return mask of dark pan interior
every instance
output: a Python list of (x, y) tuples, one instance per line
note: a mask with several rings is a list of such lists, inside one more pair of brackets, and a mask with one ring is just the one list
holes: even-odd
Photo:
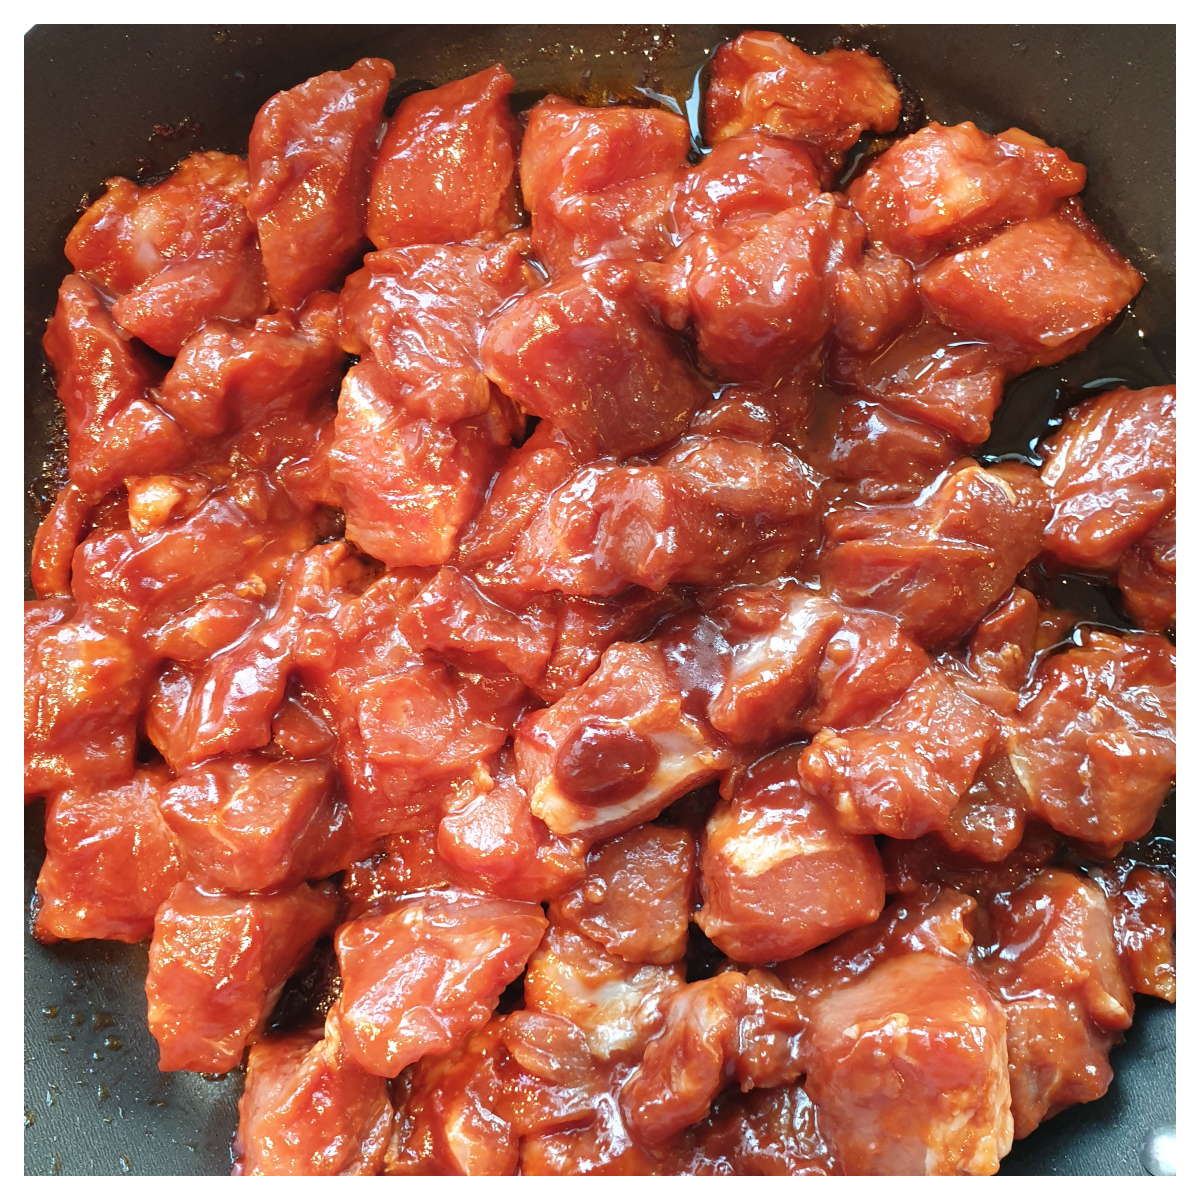
[[(61, 479), (61, 428), (39, 341), (67, 264), (61, 248), (85, 198), (97, 195), (108, 175), (152, 178), (197, 148), (244, 152), (255, 111), (273, 93), (368, 54), (389, 58), (397, 67), (395, 97), (503, 62), (515, 76), (520, 100), (557, 90), (595, 103), (631, 96), (637, 86), (686, 101), (710, 50), (743, 26), (37, 26), (25, 39), (25, 148), (26, 536)], [(991, 133), (1016, 125), (1045, 138), (1088, 166), (1087, 211), (1148, 278), (1132, 319), (1089, 351), (1087, 364), (1067, 363), (1018, 382), (987, 452), (1019, 451), (1082, 382), (1108, 377), (1141, 387), (1173, 378), (1175, 331), (1175, 32), (1173, 26), (931, 26), (779, 27), (811, 51), (826, 49), (836, 37), (879, 53), (931, 119), (952, 123), (971, 118)], [(100, 942), (44, 948), (25, 936), (25, 1169), (27, 1174), (227, 1174), (241, 1078), (159, 1074), (142, 991), (147, 949)], [(1171, 1006), (1142, 998), (1133, 1029), (1112, 1056), (1115, 1079), (1105, 1099), (1067, 1111), (1015, 1146), (1002, 1174), (1141, 1174), (1137, 1149), (1148, 1128), (1175, 1120), (1175, 1017)], [(24, 897), (30, 898), (43, 853), (41, 802), (26, 810)]]

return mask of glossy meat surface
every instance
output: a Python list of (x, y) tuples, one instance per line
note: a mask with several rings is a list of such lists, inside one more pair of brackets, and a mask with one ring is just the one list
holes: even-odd
[(1005, 1008), (1015, 1137), (1025, 1137), (1041, 1122), (1070, 1104), (1086, 1102), (1104, 1094), (1112, 1078), (1107, 1051), (1132, 1019), (1132, 997), (1120, 967), (1113, 936), (1112, 919), (1101, 888), (1068, 872), (1047, 870), (1016, 891), (998, 894), (990, 907), (996, 949), (979, 963)]
[(810, 200), (820, 192), (820, 181), (812, 150), (792, 140), (755, 130), (723, 140), (682, 177), (672, 209), (675, 241), (683, 241), (695, 233), (719, 229), (747, 219), (771, 216)]
[(847, 605), (880, 609), (898, 616), (906, 632), (925, 647), (958, 640), (1009, 590), (1019, 571), (1040, 551), (1049, 508), (1046, 490), (1029, 466), (1004, 464), (989, 470), (972, 463), (947, 472), (909, 505), (847, 510), (835, 513), (826, 524), (826, 545), (822, 555), (822, 581), (834, 598)]
[(787, 749), (756, 765), (730, 801), (720, 801), (708, 820), (700, 862), (704, 905), (695, 917), (700, 928), (732, 960), (743, 963), (772, 962), (795, 957), (855, 927), (872, 923), (884, 906), (883, 874), (872, 840), (841, 831), (834, 811), (805, 791), (797, 774), (799, 752)]
[(342, 344), (347, 351), (360, 355), (372, 354), (410, 416), (449, 423), (486, 413), (491, 401), (490, 388), (479, 362), (479, 343), (486, 326), (505, 302), (525, 289), (527, 279), (516, 240), (509, 239), (485, 250), (473, 247), (413, 246), (372, 253), (346, 282), (341, 294)]
[(1147, 833), (1175, 774), (1175, 654), (1169, 642), (1153, 634), (1121, 638), (1095, 631), (1086, 634), (1083, 644), (1047, 658), (1038, 669), (1033, 694), (1019, 712), (1017, 726), (1009, 741), (1009, 755), (1038, 815), (1061, 832), (1110, 851)]
[(688, 126), (682, 117), (660, 110), (615, 106), (598, 109), (581, 107), (553, 94), (539, 101), (530, 111), (520, 149), (520, 182), (523, 201), (531, 216), (533, 243), (543, 263), (555, 274), (601, 261), (659, 259), (670, 246), (670, 219), (689, 146)]
[(159, 812), (159, 800), (166, 781), (163, 770), (139, 771), (129, 783), (108, 787), (92, 785), (56, 792), (48, 801), (46, 827), (47, 854), (38, 877), (33, 934), (45, 942), (94, 938), (132, 942), (144, 941), (153, 932), (156, 912), (183, 876), (180, 849)]
[(378, 1175), (391, 1132), (393, 1112), (386, 1082), (340, 1060), (336, 1043), (302, 1033), (267, 1037), (250, 1048), (245, 1091), (239, 1103), (239, 1122), (235, 1148), (235, 1175), (305, 1176)]
[(703, 721), (689, 715), (660, 650), (651, 645), (618, 643), (609, 648), (588, 681), (538, 714), (529, 714), (516, 733), (515, 750), (518, 775), (535, 811), (556, 834), (597, 840), (620, 833), (658, 815), (672, 801), (715, 777), (728, 760), (727, 753)]
[(1082, 213), (1068, 208), (1062, 213), (1010, 226), (987, 242), (939, 260), (921, 272), (921, 294), (941, 322), (958, 332), (979, 337), (1030, 355), (1039, 363), (1054, 362), (1081, 348), (1125, 307), (1142, 288), (1142, 276), (1103, 239)]
[(547, 924), (537, 905), (450, 894), (430, 894), (384, 913), (360, 918), (340, 928), (336, 943), (343, 984), (342, 997), (328, 1019), (350, 1058), (372, 1074), (390, 1078), (426, 1054), (448, 1052), (462, 1036), (484, 1024), (505, 986), (519, 975)]
[(84, 493), (97, 499), (129, 475), (173, 470), (185, 462), (188, 446), (183, 429), (146, 395), (159, 376), (148, 355), (119, 330), (98, 292), (81, 276), (69, 275), (60, 287), (58, 304), (42, 342), (55, 375), (58, 395), (63, 405), (69, 439), (69, 466), (72, 483)]
[(720, 48), (712, 64), (712, 78), (705, 106), (705, 130), (709, 141), (714, 145), (747, 129), (760, 128), (815, 145), (824, 150), (839, 151), (848, 149), (866, 128), (885, 133), (895, 128), (900, 115), (900, 97), (884, 64), (861, 51), (830, 50), (820, 55), (809, 55), (778, 34), (766, 32), (746, 32)]
[(325, 877), (346, 866), (353, 857), (354, 834), (343, 802), (335, 793), (333, 767), (326, 761), (295, 762), (250, 754), (222, 757), (183, 771), (163, 789), (159, 803), (165, 822), (177, 840), (190, 877), (204, 885), (232, 892), (267, 891), (308, 879)]
[[(489, 428), (488, 415), (450, 424), (411, 415), (397, 397), (379, 364), (368, 358), (350, 370), (343, 381), (330, 453), (329, 473), (346, 513), (348, 536), (367, 552), (393, 567), (439, 565), (452, 557), (456, 535), (480, 505), (497, 458), (497, 430)], [(507, 428), (501, 444), (507, 443)]]
[(920, 265), (945, 248), (1005, 224), (1048, 216), (1060, 201), (1081, 191), (1087, 172), (1063, 152), (1016, 128), (990, 138), (969, 121), (947, 127), (934, 122), (896, 143), (878, 157), (848, 189), (853, 205), (869, 226), (873, 240)]
[(1013, 1137), (1004, 1013), (974, 969), (950, 957), (915, 952), (884, 961), (847, 986), (834, 990), (818, 1006), (806, 1034), (810, 1057), (807, 1089), (824, 1117), (825, 1126), (845, 1172), (853, 1174), (939, 1175), (994, 1174)]
[(78, 273), (115, 299), (112, 316), (119, 326), (160, 353), (173, 356), (188, 337), (210, 318), (253, 319), (268, 309), (267, 281), (253, 223), (245, 207), (250, 182), (245, 161), (232, 155), (210, 152), (191, 155), (164, 182), (145, 189), (121, 177), (109, 181), (107, 193), (87, 209), (67, 240), (66, 255)]
[(841, 828), (856, 834), (882, 833), (891, 837), (912, 838), (943, 827), (971, 784), (990, 746), (1001, 736), (997, 716), (957, 686), (953, 678), (933, 667), (917, 678), (895, 705), (866, 725), (834, 731), (828, 727), (818, 733), (804, 753), (797, 769), (804, 788), (836, 810)]
[(973, 337), (964, 336), (927, 317), (908, 328), (878, 352), (863, 352), (851, 345), (837, 348), (828, 361), (828, 370), (836, 383), (877, 401), (896, 414), (924, 424), (970, 446), (987, 441), (992, 418), (1001, 402), (1005, 381), (1028, 367), (1028, 356)]
[(417, 244), (495, 239), (515, 226), (515, 145), (518, 130), (507, 101), (514, 82), (502, 66), (496, 65), (466, 78), (408, 96), (391, 117), (372, 170), (366, 232), (378, 250)]
[(551, 919), (601, 943), (609, 952), (629, 962), (666, 965), (684, 958), (695, 878), (695, 846), (687, 831), (645, 824), (591, 848), (587, 857), (586, 873), (578, 886), (557, 899), (550, 909)]
[(1042, 478), (1051, 491), (1054, 510), (1047, 527), (1047, 548), (1062, 562), (1094, 570), (1110, 570), (1118, 565), (1122, 555), (1153, 530), (1175, 506), (1175, 387), (1131, 391), (1120, 387), (1068, 412), (1061, 429), (1048, 440)]
[(1158, 522), (1145, 537), (1124, 554), (1118, 562), (1117, 579), (1125, 607), (1143, 629), (1159, 633), (1175, 625), (1176, 605), (1176, 515), (1173, 511)]
[(146, 986), (150, 1030), (158, 1042), (160, 1071), (187, 1070), (221, 1074), (239, 1065), (248, 1040), (261, 1028), (285, 982), (301, 964), (318, 938), (333, 927), (339, 906), (333, 886), (301, 886), (274, 894), (236, 896), (204, 892), (190, 882), (180, 882), (156, 914)]
[(798, 456), (783, 446), (761, 446), (731, 438), (688, 436), (653, 465), (617, 465), (607, 460), (577, 470), (548, 495), (517, 541), (512, 563), (515, 582), (526, 588), (586, 596), (615, 596), (634, 584), (659, 592), (671, 583), (705, 584), (804, 570), (816, 544), (816, 490), (813, 472)]
[(859, 265), (866, 229), (841, 197), (822, 194), (772, 216), (739, 222), (731, 227), (692, 235), (657, 271), (646, 269), (646, 292), (672, 328), (695, 327), (699, 354), (722, 378), (742, 382), (772, 382), (800, 363), (818, 345), (833, 323), (838, 272)]
[(256, 225), (272, 302), (280, 308), (296, 308), (311, 292), (338, 286), (363, 248), (371, 173), (383, 123), (383, 109), (395, 68), (383, 59), (364, 58), (346, 71), (323, 73), (286, 92), (277, 93), (259, 110), (249, 141), (250, 190), (245, 204)]
[(307, 415), (319, 410), (335, 394), (344, 366), (344, 357), (337, 344), (337, 300), (331, 293), (317, 293), (296, 313), (260, 317), (252, 330), (223, 321), (211, 321), (185, 343), (163, 381), (159, 403), (191, 436), (209, 437), (265, 424), (273, 418)]
[(566, 275), (517, 302), (490, 327), (483, 341), (482, 360), (487, 377), (526, 411), (554, 422), (589, 458), (608, 453), (621, 459), (659, 447), (683, 432), (693, 412), (708, 398), (702, 383), (689, 366), (669, 333), (657, 325), (638, 297), (636, 275), (627, 265), (607, 264)]

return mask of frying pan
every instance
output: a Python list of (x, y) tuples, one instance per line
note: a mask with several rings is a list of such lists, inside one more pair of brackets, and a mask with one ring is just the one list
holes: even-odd
[[(272, 93), (370, 54), (389, 58), (398, 69), (392, 100), (502, 61), (515, 77), (519, 105), (552, 90), (597, 103), (634, 96), (638, 87), (686, 102), (710, 50), (742, 26), (38, 26), (25, 38), (25, 278), (27, 547), (43, 503), (61, 482), (62, 425), (39, 343), (67, 264), (61, 248), (85, 198), (95, 198), (107, 176), (154, 177), (197, 148), (244, 153), (255, 112)], [(1017, 383), (984, 455), (1025, 453), (1052, 416), (1099, 378), (1145, 386), (1173, 379), (1175, 331), (1175, 35), (1174, 26), (903, 26), (780, 26), (808, 50), (823, 50), (838, 40), (879, 53), (904, 85), (910, 112), (947, 123), (971, 119), (991, 133), (1016, 125), (1050, 140), (1090, 169), (1084, 200), (1091, 215), (1148, 279), (1132, 316), (1079, 360), (1039, 372)], [(27, 1174), (225, 1174), (242, 1080), (238, 1071), (222, 1079), (157, 1072), (157, 1050), (146, 1028), (146, 947), (96, 942), (44, 947), (25, 936), (25, 1169)], [(1141, 1174), (1137, 1152), (1147, 1129), (1175, 1121), (1175, 1020), (1171, 1006), (1142, 998), (1133, 1028), (1111, 1057), (1116, 1079), (1103, 1100), (1068, 1110), (1016, 1145), (1001, 1171), (1012, 1174)], [(26, 810), (24, 895), (29, 899), (43, 856), (41, 802)], [(1089, 597), (1098, 619), (1119, 624), (1105, 595), (1066, 580), (1062, 586)], [(1173, 837), (1173, 812), (1165, 812), (1155, 834)]]

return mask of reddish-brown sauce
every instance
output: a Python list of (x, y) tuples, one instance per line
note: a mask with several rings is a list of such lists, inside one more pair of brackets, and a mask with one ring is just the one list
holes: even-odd
[[(1174, 1000), (1174, 874), (1140, 853), (1174, 777), (1175, 387), (1092, 387), (1051, 421), (1027, 386), (1038, 366), (1079, 363), (1143, 285), (1079, 205), (1086, 168), (1029, 133), (932, 124), (895, 138), (902, 100), (885, 64), (858, 50), (809, 55), (775, 34), (750, 32), (720, 47), (710, 65), (702, 154), (684, 117), (647, 106), (588, 108), (552, 95), (517, 115), (503, 65), (407, 98), (384, 123), (392, 65), (370, 58), (273, 96), (254, 122), (249, 157), (196, 153), (153, 188), (116, 178), (67, 239), (71, 267), (43, 341), (67, 420), (69, 476), (36, 536), (25, 628), (26, 795), (48, 800), (34, 932), (41, 939), (151, 940), (147, 1014), (164, 1070), (224, 1072), (247, 1060), (236, 1174), (993, 1174), (1017, 1139), (1065, 1107), (1102, 1096), (1137, 993)], [(337, 962), (304, 966), (327, 936)]]

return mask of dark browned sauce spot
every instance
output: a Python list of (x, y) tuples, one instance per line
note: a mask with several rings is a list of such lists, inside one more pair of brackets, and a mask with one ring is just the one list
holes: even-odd
[(658, 755), (653, 743), (637, 732), (623, 725), (589, 718), (580, 724), (558, 752), (554, 770), (555, 780), (565, 796), (578, 803), (596, 807), (623, 802), (638, 793), (657, 766)]

